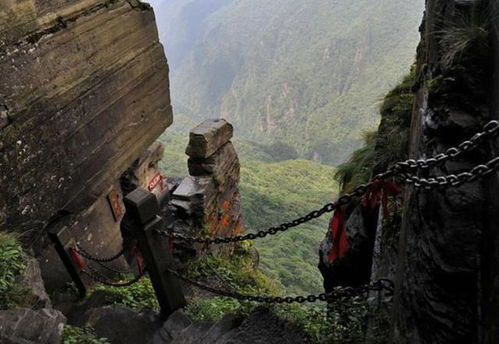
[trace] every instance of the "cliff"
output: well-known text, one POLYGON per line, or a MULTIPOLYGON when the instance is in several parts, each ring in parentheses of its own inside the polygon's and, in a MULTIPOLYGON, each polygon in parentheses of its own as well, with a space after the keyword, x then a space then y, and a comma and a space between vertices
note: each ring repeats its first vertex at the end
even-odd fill
MULTIPOLYGON (((394 306, 395 322, 395 341, 402 343, 496 343, 499 339, 497 286, 499 248, 497 235, 498 175, 494 173, 490 178, 451 189, 420 192, 410 190, 405 193, 397 278, 397 293, 394 306)), ((497 3, 493 1, 459 1, 429 0, 422 30, 422 41, 419 47, 417 62, 416 104, 413 112, 409 152, 412 158, 435 155, 471 137, 489 120, 498 118, 497 97, 499 90, 494 83, 499 71, 494 63, 499 57, 493 47, 497 47, 497 3)), ((430 175, 456 174, 491 159, 497 151, 497 142, 489 142, 458 161, 450 161, 440 168, 434 168, 429 171, 430 175)))
MULTIPOLYGON (((367 335, 367 342, 376 343, 387 338, 393 343, 497 343, 499 333, 498 270, 499 244, 497 233, 498 175, 494 173, 488 177, 454 187, 424 189, 405 186, 403 193, 393 192, 384 209, 379 209, 377 218, 366 220, 367 208, 360 202, 345 211, 345 225, 350 249, 339 263, 329 260, 327 255, 335 245, 329 233, 321 246, 321 267, 328 291, 335 285, 352 284, 352 277, 361 278, 361 283, 387 277, 395 281, 394 299, 385 298, 381 304, 371 303, 367 335), (347 270, 354 260, 370 265, 369 272, 347 270), (355 250, 359 242, 368 246, 360 253, 355 250)), ((488 122, 499 117, 497 102, 498 86, 498 40, 497 3, 493 1, 470 1, 428 0, 421 30, 421 42, 418 49, 416 62, 409 76, 387 95, 381 109, 382 118, 379 130, 366 140, 366 146, 354 154, 349 162, 339 167, 339 177, 345 193, 399 161, 433 157, 473 137, 488 122)), ((458 174, 490 160, 497 155, 497 140, 490 139, 460 157, 417 172, 421 178, 458 174)), ((390 192, 385 183, 382 192, 390 192)), ((393 180, 404 183, 403 179, 393 180)))
POLYGON ((65 278, 66 274, 47 240, 46 231, 59 231, 65 229, 94 255, 102 251, 115 252, 121 247, 119 222, 123 214, 121 177, 127 170, 140 167, 145 170, 134 174, 144 180, 135 180, 137 185, 147 187, 157 172, 154 164, 160 158, 154 158, 154 148, 147 154, 148 148, 173 120, 169 92, 168 67, 162 46, 159 42, 153 11, 149 6, 134 0, 101 0, 61 1, 24 0, 2 2, 0 9, 0 152, 0 228, 23 233, 38 255, 44 257, 42 269, 51 291, 51 280, 65 278))
POLYGON ((0 39, 0 107, 2 114, 0 136, 2 160, 0 164, 1 185, 0 224, 20 231, 41 229, 57 213, 64 212, 77 213, 97 200, 172 122, 168 83, 168 69, 161 44, 159 44, 153 12, 150 8, 135 1, 117 1, 85 0, 76 2, 27 0, 23 1, 9 1, 1 8, 0 39))

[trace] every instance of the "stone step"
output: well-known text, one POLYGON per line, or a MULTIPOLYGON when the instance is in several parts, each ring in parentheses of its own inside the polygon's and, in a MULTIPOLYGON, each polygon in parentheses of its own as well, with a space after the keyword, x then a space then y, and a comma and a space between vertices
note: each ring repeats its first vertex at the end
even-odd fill
POLYGON ((203 338, 213 325, 213 322, 209 321, 200 321, 190 325, 181 332, 180 335, 172 340, 171 344, 199 344, 204 343, 202 340, 203 338))
POLYGON ((183 330, 190 326, 192 323, 190 319, 180 310, 172 314, 168 319, 163 325, 161 329, 155 334, 153 340, 153 344, 168 344, 172 342, 174 338, 176 338, 180 336, 183 330))
POLYGON ((200 342, 200 343, 205 344, 213 344, 218 343, 218 340, 231 331, 240 326, 243 320, 240 316, 232 315, 226 315, 219 321, 214 324, 206 333, 200 342))

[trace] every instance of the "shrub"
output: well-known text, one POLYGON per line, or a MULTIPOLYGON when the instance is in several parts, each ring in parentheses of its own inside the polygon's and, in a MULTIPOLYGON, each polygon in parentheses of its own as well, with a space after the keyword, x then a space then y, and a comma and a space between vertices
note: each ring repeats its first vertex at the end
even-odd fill
POLYGON ((105 291, 114 295, 113 303, 118 304, 141 311, 146 309, 159 310, 159 307, 153 287, 149 278, 144 277, 136 283, 127 287, 114 287, 102 285, 98 285, 94 287, 90 294, 98 290, 105 291))
POLYGON ((484 1, 479 1, 473 5, 473 9, 467 13, 459 12, 453 21, 444 21, 444 25, 436 34, 439 39, 442 49, 442 56, 440 61, 443 68, 446 69, 461 63, 468 58, 474 56, 486 56, 488 53, 490 42, 489 38, 491 30, 492 16, 493 11, 486 5, 484 1))
POLYGON ((63 340, 63 344, 109 344, 110 342, 105 338, 100 338, 96 337, 92 328, 88 327, 83 328, 67 325, 64 327, 63 340))
POLYGON ((212 298, 195 298, 191 300, 185 310, 187 315, 194 321, 206 320, 217 321, 227 314, 234 314, 241 313, 242 308, 240 302, 234 299, 223 297, 214 297, 212 298))
POLYGON ((370 179, 373 169, 375 165, 377 156, 376 151, 377 132, 367 132, 364 136, 364 146, 353 153, 350 159, 346 162, 338 166, 335 178, 338 181, 343 192, 347 193, 353 190, 354 187, 360 184, 364 183, 370 179))
POLYGON ((365 343, 364 327, 367 313, 367 303, 361 296, 347 300, 339 301, 333 304, 327 313, 326 306, 311 305, 280 305, 274 307, 276 313, 283 318, 292 322, 302 327, 312 339, 314 343, 323 344, 365 343))
POLYGON ((0 309, 6 309, 27 304, 31 296, 26 287, 17 282, 20 277, 21 278, 26 267, 26 256, 17 237, 13 234, 4 232, 0 232, 0 309))

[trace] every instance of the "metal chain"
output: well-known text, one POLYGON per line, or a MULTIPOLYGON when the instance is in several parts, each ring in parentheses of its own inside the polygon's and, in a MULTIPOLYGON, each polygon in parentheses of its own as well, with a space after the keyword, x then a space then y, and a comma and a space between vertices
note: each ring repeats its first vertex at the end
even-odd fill
POLYGON ((499 157, 496 157, 485 164, 479 165, 468 171, 462 172, 456 175, 454 174, 443 176, 424 178, 418 177, 414 175, 405 174, 405 183, 414 185, 414 187, 421 188, 428 190, 435 188, 452 187, 457 187, 463 184, 472 182, 489 175, 499 169, 499 157))
POLYGON ((132 271, 131 270, 125 271, 110 267, 105 264, 100 262, 96 262, 98 265, 107 270, 114 273, 121 275, 126 275, 132 273, 132 271))
MULTIPOLYGON (((423 179, 416 177, 418 180, 406 178, 408 175, 407 170, 413 171, 419 169, 427 169, 443 163, 449 160, 455 159, 464 153, 474 149, 484 142, 486 138, 496 137, 499 133, 499 121, 490 121, 483 127, 483 131, 476 134, 470 139, 463 142, 456 147, 449 148, 445 152, 429 158, 416 160, 412 159, 397 163, 386 171, 377 175, 368 183, 359 185, 351 192, 340 197, 336 202, 328 203, 318 210, 313 211, 306 215, 286 223, 253 233, 228 237, 216 237, 212 238, 194 237, 187 236, 180 233, 174 233, 174 238, 193 243, 208 244, 220 244, 231 243, 249 240, 253 240, 286 231, 291 228, 295 227, 320 217, 326 213, 330 213, 342 206, 349 204, 355 199, 365 194, 372 186, 376 181, 399 176, 406 177, 403 181, 413 185, 420 181, 424 184, 423 179)), ((158 229, 156 233, 169 238, 172 234, 158 229)), ((435 182, 430 179, 426 185, 436 186, 435 182)), ((449 182, 441 186, 456 186, 449 182)), ((486 175, 482 172, 474 180, 486 175)), ((481 164, 474 169, 483 169, 481 164)), ((453 180, 453 175, 446 177, 453 180)), ((492 168, 497 169, 496 164, 492 168)), ((433 179, 443 178, 437 177, 433 179)))
POLYGON ((76 246, 76 251, 84 257, 92 261, 99 263, 104 263, 111 262, 117 259, 123 255, 125 250, 123 248, 116 254, 110 257, 104 258, 96 257, 92 255, 81 246, 78 243, 76 246))
POLYGON ((81 270, 81 273, 86 275, 96 282, 100 283, 107 286, 116 287, 127 287, 132 285, 138 282, 145 275, 145 271, 133 279, 129 281, 125 282, 111 282, 107 280, 107 278, 91 268, 91 267, 87 265, 88 271, 84 269, 81 270))
POLYGON ((385 296, 393 296, 394 284, 391 280, 385 279, 381 279, 371 284, 358 287, 339 287, 329 293, 322 293, 318 295, 276 297, 247 295, 241 293, 217 289, 186 277, 174 270, 169 269, 170 273, 187 283, 192 285, 198 288, 220 296, 228 297, 242 301, 250 301, 254 302, 280 304, 285 303, 289 304, 293 303, 297 303, 301 304, 307 302, 311 303, 321 301, 330 303, 338 299, 350 298, 366 294, 371 291, 386 291, 385 296))
POLYGON ((492 138, 499 135, 499 121, 490 121, 483 127, 483 131, 476 134, 468 140, 462 142, 456 147, 448 148, 445 153, 441 153, 427 159, 418 159, 420 160, 411 159, 401 162, 396 163, 395 165, 387 170, 397 173, 408 170, 427 169, 438 165, 450 160, 456 159, 464 153, 473 150, 485 142, 485 139, 492 138))

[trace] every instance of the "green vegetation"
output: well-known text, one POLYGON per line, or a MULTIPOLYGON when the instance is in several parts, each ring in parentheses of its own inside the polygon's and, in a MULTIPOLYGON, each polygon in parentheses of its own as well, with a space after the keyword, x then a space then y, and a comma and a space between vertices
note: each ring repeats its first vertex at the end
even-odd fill
POLYGON ((98 338, 94 333, 93 329, 90 327, 83 328, 67 325, 64 327, 63 340, 63 344, 109 344, 110 342, 105 338, 98 338))
POLYGON ((29 304, 31 300, 31 294, 19 280, 22 276, 26 267, 26 256, 16 235, 0 231, 0 310, 12 308, 29 304))
POLYGON ((364 136, 364 146, 354 152, 348 161, 338 166, 335 178, 339 183, 343 193, 349 193, 357 186, 366 182, 371 178, 373 172, 373 168, 376 162, 377 156, 376 150, 377 132, 366 132, 364 136))
MULTIPOLYGON (((381 107, 381 123, 378 131, 370 132, 366 133, 364 137, 364 146, 354 152, 348 161, 338 166, 335 177, 339 182, 343 192, 350 192, 357 185, 367 182, 372 176, 375 173, 381 172, 397 162, 406 159, 407 155, 410 120, 415 98, 412 88, 415 81, 415 71, 414 67, 410 74, 404 78, 401 84, 396 87, 387 94, 381 107)), ((434 84, 440 83, 437 79, 434 84)))
MULTIPOLYGON (((250 295, 262 295, 275 296, 279 294, 280 290, 277 283, 263 274, 254 264, 253 257, 250 253, 249 249, 251 245, 248 243, 242 243, 233 255, 228 259, 211 256, 205 256, 195 260, 191 261, 185 269, 189 278, 196 280, 207 281, 211 285, 217 286, 221 289, 228 290, 250 295)), ((221 297, 213 297, 203 297, 197 296, 190 300, 187 308, 187 312, 194 320, 219 320, 225 315, 231 313, 248 314, 256 305, 255 303, 235 300, 231 298, 221 297)))
MULTIPOLYGON (((279 316, 300 326, 308 333, 315 343, 333 344, 348 343, 360 343, 363 338, 363 326, 367 310, 366 302, 361 297, 336 303, 330 311, 330 317, 326 316, 325 306, 315 305, 314 306, 293 304, 273 305, 269 306, 279 316)), ((247 243, 242 243, 243 247, 238 248, 235 255, 227 259, 209 256, 190 262, 186 270, 190 278, 205 281, 220 288, 250 295, 284 296, 286 293, 276 282, 269 278, 254 266, 253 256, 249 253, 251 245, 247 243)), ((188 315, 195 320, 209 320, 216 321, 228 314, 235 314, 246 315, 258 305, 252 302, 240 301, 225 297, 206 295, 193 297, 186 310, 188 315)))
MULTIPOLYGON (((266 163, 255 160, 242 161, 242 170, 241 187, 243 212, 247 231, 261 230, 305 215, 329 202, 333 201, 336 196, 337 184, 334 179, 335 169, 324 165, 305 160, 293 160, 271 163, 266 163)), ((329 218, 326 214, 323 218, 317 219, 298 227, 277 235, 269 239, 257 240, 255 244, 261 256, 260 265, 264 272, 281 283, 288 292, 299 293, 313 293, 322 291, 322 278, 317 268, 318 258, 318 247, 327 230, 329 218)))
POLYGON ((159 310, 159 306, 151 282, 149 278, 142 278, 139 282, 127 287, 113 287, 100 284, 96 285, 92 290, 90 294, 96 291, 104 291, 113 294, 112 303, 118 304, 138 310, 147 310, 145 309, 159 310))
MULTIPOLYGON (((246 231, 249 232, 263 229, 305 215, 311 211, 319 208, 336 197, 337 184, 334 179, 335 169, 329 166, 305 160, 291 160, 272 162, 273 158, 268 152, 261 150, 261 145, 243 140, 235 140, 235 145, 241 161, 241 179, 240 188, 242 195, 242 205, 246 231)), ((270 239, 256 240, 255 244, 260 254, 260 266, 268 276, 278 281, 289 293, 313 293, 322 291, 322 278, 316 266, 318 261, 318 247, 326 232, 329 218, 326 214, 324 217, 277 235, 270 239)), ((184 153, 186 143, 184 139, 188 134, 172 130, 166 132, 161 139, 166 145, 164 161, 160 166, 166 175, 186 175, 187 158, 184 153)))
POLYGON ((269 147, 275 144, 293 148, 285 153, 284 159, 293 158, 294 150, 301 157, 334 165, 346 159, 361 143, 361 132, 376 128, 378 121, 378 99, 396 84, 414 58, 424 1, 372 0, 343 1, 317 0, 312 1, 266 0, 174 0, 165 1, 156 8, 160 30, 172 67, 172 97, 176 112, 198 121, 208 118, 225 117, 234 124, 238 136, 269 147))
POLYGON ((443 68, 448 69, 462 63, 464 59, 468 59, 471 55, 475 59, 479 57, 487 56, 490 45, 490 36, 492 21, 493 23, 492 13, 494 13, 484 1, 477 1, 472 11, 464 13, 459 13, 454 21, 448 22, 444 22, 443 27, 437 34, 439 37, 443 53, 440 61, 443 68))

